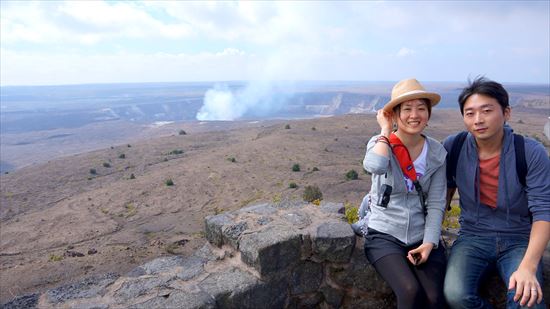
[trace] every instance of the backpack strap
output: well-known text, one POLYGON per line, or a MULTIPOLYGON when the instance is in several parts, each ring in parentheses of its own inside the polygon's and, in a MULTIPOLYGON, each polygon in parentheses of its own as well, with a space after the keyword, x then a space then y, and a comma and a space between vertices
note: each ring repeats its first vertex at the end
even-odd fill
POLYGON ((514 144, 516 160, 516 170, 519 180, 523 187, 527 186, 526 185, 527 166, 525 153, 525 149, 524 136, 514 133, 514 144))
MULTIPOLYGON (((468 132, 462 131, 456 135, 452 143, 451 149, 447 156, 447 188, 456 188, 456 172, 458 159, 462 147, 468 132)), ((516 160, 516 171, 520 182, 525 188, 526 184, 527 166, 525 152, 525 147, 524 136, 514 133, 514 144, 516 160)))
POLYGON ((468 132, 466 131, 462 131, 456 135, 452 143, 451 150, 447 154, 447 167, 446 171, 447 177, 447 188, 457 188, 456 181, 456 173, 458 158, 464 142, 467 136, 468 132))

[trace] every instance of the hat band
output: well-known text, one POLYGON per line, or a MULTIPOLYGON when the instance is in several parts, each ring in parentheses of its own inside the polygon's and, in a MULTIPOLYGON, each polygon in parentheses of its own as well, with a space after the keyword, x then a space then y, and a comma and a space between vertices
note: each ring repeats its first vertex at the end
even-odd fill
POLYGON ((414 90, 412 91, 411 91, 401 94, 395 98, 392 98, 392 101, 400 98, 406 96, 417 94, 432 94, 424 90, 414 90))

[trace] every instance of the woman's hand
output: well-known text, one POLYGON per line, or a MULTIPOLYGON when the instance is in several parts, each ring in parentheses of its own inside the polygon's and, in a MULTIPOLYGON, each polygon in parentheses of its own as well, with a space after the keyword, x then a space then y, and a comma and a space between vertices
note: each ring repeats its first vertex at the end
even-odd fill
POLYGON ((407 259, 414 265, 419 265, 427 261, 428 258, 435 244, 431 243, 425 243, 414 249, 409 251, 407 255, 407 259))
POLYGON ((392 130, 392 124, 393 126, 392 119, 392 113, 390 113, 386 112, 381 109, 377 111, 377 121, 381 128, 381 134, 387 137, 389 137, 390 134, 392 130))

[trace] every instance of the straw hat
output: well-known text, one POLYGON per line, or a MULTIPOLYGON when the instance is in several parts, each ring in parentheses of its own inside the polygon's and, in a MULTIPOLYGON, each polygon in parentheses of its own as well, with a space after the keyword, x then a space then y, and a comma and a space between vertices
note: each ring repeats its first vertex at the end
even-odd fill
POLYGON ((417 99, 426 99, 430 101, 432 107, 439 103, 441 98, 439 94, 431 92, 427 92, 421 84, 415 79, 406 79, 397 83, 393 88, 391 94, 391 100, 382 108, 386 112, 391 112, 394 107, 406 101, 417 99))

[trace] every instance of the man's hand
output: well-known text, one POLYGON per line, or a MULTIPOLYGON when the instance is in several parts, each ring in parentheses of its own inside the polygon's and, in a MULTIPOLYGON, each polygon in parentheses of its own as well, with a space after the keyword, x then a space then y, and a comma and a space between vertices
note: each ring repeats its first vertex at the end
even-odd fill
POLYGON ((537 279, 535 274, 536 270, 534 271, 530 271, 526 269, 518 268, 510 277, 508 289, 511 290, 515 288, 516 292, 514 296, 514 301, 520 301, 520 305, 523 306, 527 305, 528 307, 532 307, 535 303, 540 304, 543 298, 543 295, 541 287, 537 279))
POLYGON ((528 247, 524 256, 516 271, 511 276, 509 280, 508 289, 510 290, 515 288, 516 292, 514 296, 514 301, 520 301, 521 306, 531 306, 542 301, 543 295, 542 290, 536 276, 537 268, 546 247, 550 239, 550 222, 546 221, 536 221, 532 224, 528 247))
POLYGON ((409 251, 407 255, 407 259, 414 265, 419 265, 427 261, 428 258, 435 244, 431 243, 425 243, 414 249, 409 251))

